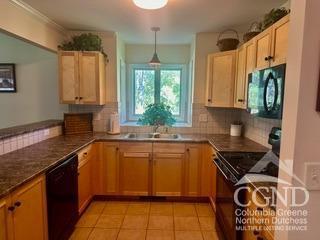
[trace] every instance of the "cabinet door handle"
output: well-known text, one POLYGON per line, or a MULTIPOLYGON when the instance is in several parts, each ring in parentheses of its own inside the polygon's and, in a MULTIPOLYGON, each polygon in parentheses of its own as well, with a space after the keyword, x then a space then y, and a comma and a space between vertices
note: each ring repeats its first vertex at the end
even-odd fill
POLYGON ((211 102, 213 100, 209 99, 208 98, 208 102, 211 102))
POLYGON ((269 61, 269 57, 265 57, 265 61, 269 61))
POLYGON ((9 208, 8 206, 8 210, 11 212, 12 212, 16 209, 15 208, 14 206, 10 206, 9 208))
POLYGON ((75 100, 78 100, 78 97, 75 97, 75 100))
POLYGON ((88 155, 87 151, 86 153, 85 151, 84 155, 88 155))
POLYGON ((84 97, 79 97, 80 100, 84 99, 82 98, 84 97))
POLYGON ((18 201, 13 204, 17 207, 19 207, 23 204, 19 201, 18 201))
POLYGON ((259 231, 255 230, 254 229, 253 234, 257 236, 258 234, 259 236, 259 231))
POLYGON ((242 99, 238 99, 238 102, 244 102, 244 100, 242 99))
POLYGON ((259 212, 263 211, 263 208, 259 207, 257 207, 257 211, 261 211, 259 212))

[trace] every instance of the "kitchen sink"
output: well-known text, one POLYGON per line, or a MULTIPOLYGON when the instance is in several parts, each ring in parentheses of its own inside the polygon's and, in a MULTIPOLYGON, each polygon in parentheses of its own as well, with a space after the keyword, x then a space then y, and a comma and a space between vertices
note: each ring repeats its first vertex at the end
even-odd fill
POLYGON ((164 140, 167 139, 172 139, 172 140, 181 138, 182 137, 178 134, 169 134, 151 133, 128 133, 125 137, 125 138, 130 139, 155 139, 153 140, 160 139, 164 140))

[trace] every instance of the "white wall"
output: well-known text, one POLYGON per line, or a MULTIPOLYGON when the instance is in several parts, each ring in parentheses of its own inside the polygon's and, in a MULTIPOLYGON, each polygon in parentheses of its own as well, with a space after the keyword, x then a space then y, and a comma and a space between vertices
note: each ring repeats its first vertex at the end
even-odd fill
MULTIPOLYGON (((304 180, 305 163, 310 162, 320 163, 320 113, 316 112, 315 110, 319 80, 320 32, 319 25, 320 17, 319 13, 320 5, 320 0, 291 0, 291 15, 289 37, 289 44, 287 66, 287 77, 285 93, 285 101, 283 123, 283 129, 282 146, 280 158, 280 164, 284 164, 284 160, 289 160, 292 165, 292 173, 304 180)), ((303 209, 308 210, 308 230, 290 232, 278 231, 275 239, 282 240, 319 239, 320 231, 319 225, 320 207, 319 203, 320 195, 320 191, 310 191, 310 202, 303 209)), ((279 178, 291 180, 280 170, 279 178)), ((283 193, 282 185, 280 183, 278 190, 283 193)), ((286 208, 279 202, 277 208, 286 208)), ((293 186, 299 186, 296 181, 292 180, 293 186)))
POLYGON ((58 89, 58 83, 57 56, 53 53, 34 46, 1 33, 0 34, 0 63, 16 63, 17 93, 0 93, 0 128, 2 128, 50 119, 63 119, 63 112, 67 112, 67 107, 59 104, 58 89))
MULTIPOLYGON (((190 60, 190 45, 186 44, 181 45, 159 45, 157 48, 158 55, 161 62, 167 64, 188 64, 190 60)), ((126 44, 126 64, 143 63, 148 63, 151 59, 153 55, 154 51, 154 45, 149 45, 141 44, 143 45, 130 44, 126 44)))

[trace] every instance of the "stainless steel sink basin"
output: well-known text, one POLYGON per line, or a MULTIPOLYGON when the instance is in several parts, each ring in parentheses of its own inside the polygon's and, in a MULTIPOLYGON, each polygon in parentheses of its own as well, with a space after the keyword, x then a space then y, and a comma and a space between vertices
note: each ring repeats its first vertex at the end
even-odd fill
POLYGON ((130 139, 151 139, 155 140, 160 139, 164 140, 168 139, 172 139, 172 140, 181 138, 182 137, 178 134, 169 134, 151 133, 128 133, 125 137, 125 138, 130 139))

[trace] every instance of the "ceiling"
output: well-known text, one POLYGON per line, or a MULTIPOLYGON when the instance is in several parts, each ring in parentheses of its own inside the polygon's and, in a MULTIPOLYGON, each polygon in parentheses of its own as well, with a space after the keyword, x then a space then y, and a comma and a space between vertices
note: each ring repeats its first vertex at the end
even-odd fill
POLYGON ((86 30, 111 31, 118 32, 126 43, 153 43, 153 34, 150 29, 153 26, 158 26, 162 29, 159 34, 159 43, 166 44, 173 44, 190 43, 194 34, 200 32, 218 32, 225 28, 244 26, 248 28, 251 22, 261 17, 272 8, 281 6, 287 0, 170 0, 167 6, 158 10, 144 10, 136 7, 131 0, 31 0, 22 0, 57 23, 68 29, 77 30, 86 30))

